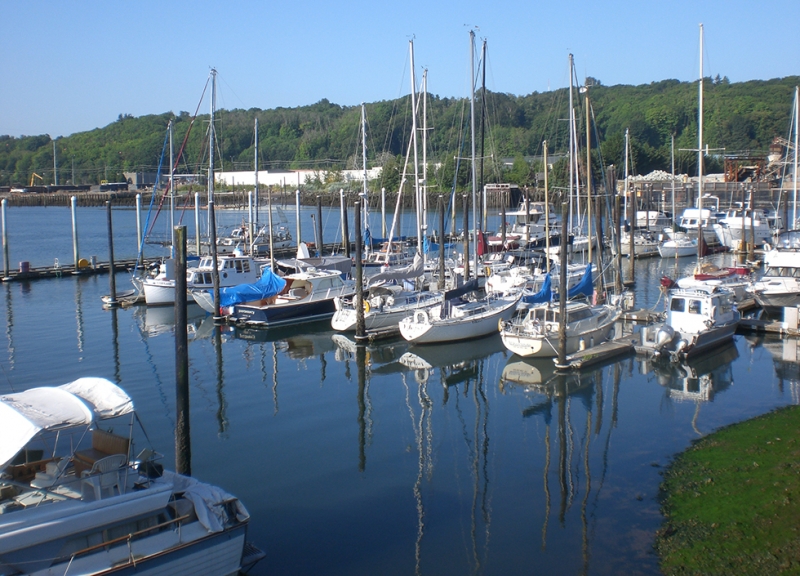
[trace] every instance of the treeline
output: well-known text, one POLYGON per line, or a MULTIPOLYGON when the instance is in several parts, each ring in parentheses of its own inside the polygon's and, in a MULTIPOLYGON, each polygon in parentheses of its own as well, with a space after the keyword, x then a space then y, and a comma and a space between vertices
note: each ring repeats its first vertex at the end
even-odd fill
MULTIPOLYGON (((591 108, 591 140, 594 175, 601 166, 615 165, 619 177, 624 163, 624 132, 630 130, 630 173, 644 174, 656 169, 669 171, 671 137, 675 140, 677 172, 696 174, 697 153, 689 151, 697 146, 698 82, 662 81, 640 86, 606 86, 594 79, 588 79, 591 108)), ((254 119, 259 121, 259 169, 361 169, 361 107, 338 106, 324 99, 316 104, 296 108, 220 110, 216 116, 215 166, 219 170, 253 170, 255 158, 254 119)), ((169 154, 165 146, 168 121, 174 120, 174 150, 180 154, 178 172, 205 174, 208 162, 208 114, 193 119, 187 111, 138 117, 122 114, 107 127, 56 139, 58 183, 90 184, 123 180, 123 172, 169 170, 169 154)), ((568 149, 568 89, 519 96, 491 92, 479 93, 475 106, 477 121, 476 150, 483 182, 508 181, 524 185, 534 185, 545 140, 551 157, 565 157, 568 149)), ((766 154, 775 136, 788 137, 794 87, 800 83, 800 75, 781 79, 731 83, 725 77, 704 80, 704 141, 710 148, 706 171, 720 171, 722 153, 766 154)), ((427 151, 429 189, 449 191, 453 185, 464 188, 470 183, 469 101, 464 99, 427 96, 427 151)), ((384 167, 382 181, 374 184, 392 189, 399 185, 412 127, 410 96, 395 100, 367 104, 367 165, 384 167)), ((47 135, 18 137, 0 136, 0 185, 25 185, 37 173, 37 185, 54 183, 53 142, 47 135)), ((585 95, 574 91, 579 145, 585 149, 585 95)), ((557 186, 566 175, 564 159, 556 163, 552 183, 557 186)), ((421 147, 423 122, 418 119, 418 134, 421 147)))

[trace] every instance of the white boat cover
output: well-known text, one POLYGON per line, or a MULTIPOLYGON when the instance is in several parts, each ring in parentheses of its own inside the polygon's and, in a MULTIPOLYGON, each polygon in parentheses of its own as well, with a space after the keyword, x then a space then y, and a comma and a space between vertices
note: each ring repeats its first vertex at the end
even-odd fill
POLYGON ((424 263, 422 258, 418 252, 415 255, 412 263, 404 267, 390 268, 385 271, 377 273, 369 278, 369 285, 374 286, 384 282, 416 278, 424 274, 424 263))
POLYGON ((0 396, 0 470, 4 469, 32 438, 41 431, 54 431, 69 428, 90 425, 95 419, 100 420, 123 415, 133 411, 133 405, 129 396, 121 389, 107 379, 91 377, 79 379, 71 383, 56 387, 42 387, 32 388, 19 393, 0 396))

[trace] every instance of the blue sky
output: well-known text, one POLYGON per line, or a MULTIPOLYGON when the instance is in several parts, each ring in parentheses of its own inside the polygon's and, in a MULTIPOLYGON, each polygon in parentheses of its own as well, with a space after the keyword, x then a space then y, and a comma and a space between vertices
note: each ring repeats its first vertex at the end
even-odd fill
POLYGON ((477 42, 488 40, 487 89, 519 95, 566 86, 568 53, 574 53, 578 78, 593 76, 607 85, 648 83, 665 79, 696 80, 699 70, 699 22, 705 26, 704 76, 727 76, 732 82, 800 75, 800 0, 774 0, 760 5, 750 0, 632 0, 526 2, 522 0, 436 0, 323 2, 318 0, 209 2, 202 0, 186 1, 0 0, 0 134, 61 136, 105 126, 122 113, 136 115, 195 110, 211 66, 219 71, 218 108, 267 108, 303 106, 325 99, 344 106, 395 98, 409 92, 408 41, 414 38, 417 76, 427 67, 429 92, 442 96, 463 97, 469 94, 469 29, 476 29, 477 42))

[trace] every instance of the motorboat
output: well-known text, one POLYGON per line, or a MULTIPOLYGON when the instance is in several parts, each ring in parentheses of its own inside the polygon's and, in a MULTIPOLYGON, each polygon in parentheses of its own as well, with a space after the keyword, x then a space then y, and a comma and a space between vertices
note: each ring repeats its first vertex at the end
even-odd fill
POLYGON ((671 238, 659 244, 658 249, 659 255, 663 258, 672 258, 697 255, 697 240, 690 238, 686 233, 675 233, 671 238))
POLYGON ((131 398, 115 384, 103 378, 81 378, 65 385, 38 387, 0 397, 0 573, 9 575, 124 574, 235 575, 263 557, 263 553, 247 541, 249 514, 240 501, 222 489, 164 469, 159 454, 149 447, 133 447, 138 438, 133 429, 137 422, 131 398))
POLYGON ((797 306, 800 302, 800 231, 790 231, 779 234, 774 246, 767 244, 764 259, 765 272, 759 280, 753 283, 749 290, 759 305, 769 312, 775 312, 781 308, 797 306))
POLYGON ((509 295, 476 297, 475 293, 478 289, 477 279, 473 279, 462 286, 444 293, 443 301, 429 308, 418 310, 399 322, 400 334, 407 340, 416 344, 447 342, 477 338, 496 332, 499 321, 509 319, 513 314, 522 295, 521 291, 509 295))
POLYGON ((233 286, 220 287, 219 293, 220 297, 219 311, 215 305, 213 289, 206 286, 189 290, 190 295, 201 308, 210 314, 219 314, 224 317, 231 314, 235 305, 240 303, 266 299, 276 296, 286 287, 286 280, 275 274, 269 266, 265 266, 262 271, 261 276, 254 282, 238 284, 233 286))
MULTIPOLYGON (((515 354, 524 357, 556 357, 559 353, 559 334, 561 319, 559 304, 548 301, 530 307, 511 319, 498 325, 504 346, 515 354)), ((584 301, 569 301, 566 308, 566 354, 571 354, 581 349, 590 348, 608 339, 614 329, 614 325, 621 313, 619 308, 609 305, 592 306, 584 301)))
POLYGON ((666 319, 662 322, 641 329, 642 346, 656 355, 669 355, 671 359, 677 361, 710 349, 728 341, 733 337, 740 319, 740 314, 736 308, 733 291, 719 286, 700 286, 692 288, 673 288, 667 292, 666 319))
MULTIPOLYGON (((716 245, 719 243, 714 227, 720 218, 725 216, 725 212, 720 212, 719 205, 719 198, 707 194, 703 196, 702 201, 697 207, 686 208, 682 214, 678 224, 680 228, 686 230, 688 235, 693 239, 697 239, 701 229, 705 241, 709 246, 716 245)), ((673 233, 671 228, 666 228, 667 235, 672 235, 673 233)))
POLYGON ((731 249, 745 249, 746 244, 761 245, 765 242, 771 242, 774 234, 781 228, 781 218, 776 216, 769 217, 763 209, 753 209, 748 206, 743 210, 740 202, 738 207, 727 211, 717 222, 714 226, 715 233, 720 243, 731 249))
MULTIPOLYGON (((433 292, 425 290, 407 289, 402 283, 421 277, 424 273, 422 257, 417 254, 413 263, 406 267, 379 273, 371 278, 363 299, 364 321, 366 330, 378 330, 396 328, 399 322, 419 309, 427 308, 443 301, 442 292, 433 292)), ((356 330, 357 312, 352 295, 342 296, 335 300, 336 310, 331 320, 331 327, 338 331, 352 331, 356 330)))
POLYGON ((644 230, 635 230, 632 232, 622 232, 620 236, 620 253, 624 256, 630 256, 631 252, 630 241, 630 237, 632 233, 634 242, 633 251, 635 257, 645 257, 659 255, 659 246, 661 242, 660 235, 654 231, 644 230))
POLYGON ((355 283, 351 280, 344 280, 337 270, 325 270, 309 269, 302 272, 288 275, 283 278, 286 283, 283 289, 275 295, 235 304, 227 319, 235 324, 266 328, 275 326, 330 318, 335 313, 335 298, 352 295, 355 291, 355 283))
POLYGON ((713 287, 723 287, 733 291, 735 302, 741 302, 751 296, 747 290, 752 283, 752 269, 742 266, 725 267, 721 268, 710 262, 698 262, 691 274, 678 279, 674 282, 675 286, 682 288, 713 287))
MULTIPOLYGON (((220 287, 228 287, 257 281, 261 274, 261 269, 267 264, 266 260, 258 260, 248 256, 243 256, 240 251, 229 254, 219 255, 217 263, 220 287)), ((173 305, 175 301, 175 259, 166 259, 160 263, 158 273, 154 276, 147 276, 140 279, 141 288, 145 297, 145 301, 148 306, 173 305)), ((213 288, 213 260, 211 256, 203 256, 197 265, 187 269, 186 273, 187 281, 187 290, 195 289, 200 290, 213 288)))

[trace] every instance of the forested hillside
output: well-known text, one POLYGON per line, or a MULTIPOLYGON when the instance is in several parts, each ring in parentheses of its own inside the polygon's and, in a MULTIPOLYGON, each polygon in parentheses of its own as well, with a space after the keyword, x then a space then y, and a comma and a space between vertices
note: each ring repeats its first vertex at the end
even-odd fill
MULTIPOLYGON (((361 107, 344 107, 323 100, 313 105, 294 108, 219 110, 216 117, 217 149, 216 167, 221 170, 253 170, 254 161, 254 118, 259 120, 259 168, 361 168, 361 107)), ((592 134, 593 163, 623 167, 625 128, 631 136, 631 173, 670 169, 670 136, 675 135, 675 150, 697 148, 698 83, 669 80, 638 86, 604 86, 595 79, 589 79, 593 119, 592 134)), ((174 145, 177 154, 191 125, 179 167, 180 172, 204 172, 207 165, 207 114, 193 119, 187 111, 135 117, 124 114, 104 128, 60 138, 56 141, 59 183, 83 184, 122 180, 122 171, 156 171, 162 158, 168 121, 174 117, 174 145)), ((567 115, 568 89, 519 96, 488 92, 476 101, 477 152, 484 160, 484 181, 508 180, 523 185, 532 183, 536 166, 522 160, 542 154, 542 142, 547 140, 549 154, 566 154, 568 142, 567 115), (503 167, 502 159, 512 159, 514 164, 503 167)), ((766 153, 775 136, 788 137, 794 88, 800 81, 800 75, 781 79, 731 83, 724 78, 706 79, 704 86, 704 140, 715 155, 745 151, 766 153)), ((427 102, 428 152, 431 185, 448 191, 452 185, 456 158, 462 158, 458 181, 464 187, 469 179, 469 101, 430 95, 427 102)), ((411 132, 410 97, 366 104, 368 166, 384 166, 383 186, 390 188, 398 184, 411 132)), ((53 144, 48 135, 13 137, 0 135, 0 185, 24 185, 37 173, 43 184, 53 183, 53 144)), ((585 147, 585 95, 574 91, 580 146, 585 147)), ((677 153, 678 172, 696 172, 696 152, 677 153)), ((719 169, 719 161, 709 157, 709 170, 719 169)), ((162 170, 168 171, 168 152, 164 157, 162 170)))

